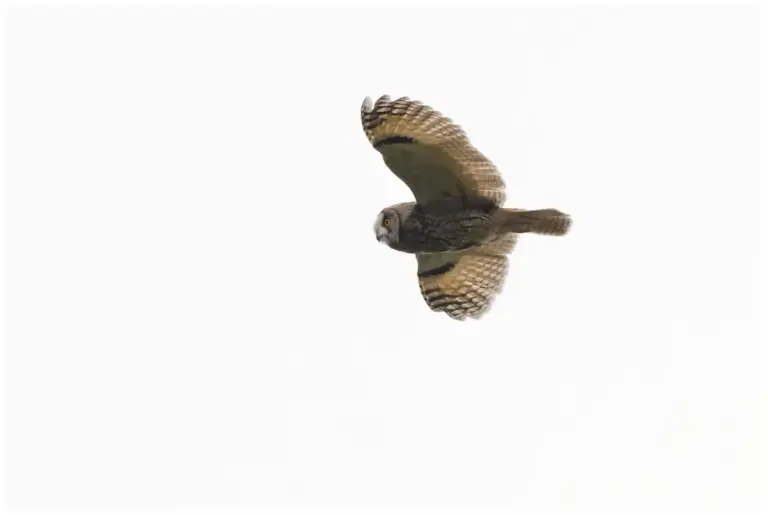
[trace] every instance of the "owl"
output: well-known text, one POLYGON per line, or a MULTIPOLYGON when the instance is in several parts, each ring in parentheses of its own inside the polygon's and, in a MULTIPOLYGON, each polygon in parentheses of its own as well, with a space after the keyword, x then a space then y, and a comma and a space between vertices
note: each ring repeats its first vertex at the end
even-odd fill
POLYGON ((463 129, 449 118, 422 102, 403 97, 394 100, 384 94, 375 103, 367 96, 361 107, 362 126, 370 144, 380 153, 387 167, 409 187, 416 201, 395 204, 380 211, 375 220, 374 231, 378 241, 397 251, 414 254, 417 262, 417 277, 422 297, 431 310, 445 313, 454 320, 479 319, 487 312, 502 289, 508 270, 508 256, 516 246, 519 234, 526 233, 557 236, 566 235, 571 225, 571 216, 556 209, 525 210, 503 207, 506 199, 505 184, 495 165, 471 144, 463 129))

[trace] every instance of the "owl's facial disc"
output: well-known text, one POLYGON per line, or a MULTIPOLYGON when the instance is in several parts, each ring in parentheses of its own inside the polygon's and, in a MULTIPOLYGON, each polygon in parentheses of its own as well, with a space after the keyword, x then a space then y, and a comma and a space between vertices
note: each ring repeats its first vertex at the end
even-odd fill
POLYGON ((374 226, 374 230, 377 240, 381 243, 389 246, 396 240, 396 236, 394 232, 396 220, 395 219, 393 213, 390 213, 385 210, 380 213, 377 217, 374 226))

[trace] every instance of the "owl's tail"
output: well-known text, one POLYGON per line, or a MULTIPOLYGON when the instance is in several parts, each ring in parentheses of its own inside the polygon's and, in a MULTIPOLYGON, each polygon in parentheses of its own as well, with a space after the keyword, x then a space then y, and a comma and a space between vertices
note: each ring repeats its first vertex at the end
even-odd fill
POLYGON ((502 221, 502 227, 505 232, 516 233, 531 233, 556 236, 562 236, 568 233, 571 225, 571 217, 565 213, 555 209, 526 210, 508 209, 504 209, 504 218, 502 221))

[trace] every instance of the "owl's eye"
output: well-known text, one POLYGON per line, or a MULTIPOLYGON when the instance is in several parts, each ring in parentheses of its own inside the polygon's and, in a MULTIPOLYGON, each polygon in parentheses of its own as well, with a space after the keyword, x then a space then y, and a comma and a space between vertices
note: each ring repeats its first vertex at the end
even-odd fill
POLYGON ((389 217, 385 217, 382 222, 383 226, 386 228, 390 228, 391 224, 391 218, 389 217))

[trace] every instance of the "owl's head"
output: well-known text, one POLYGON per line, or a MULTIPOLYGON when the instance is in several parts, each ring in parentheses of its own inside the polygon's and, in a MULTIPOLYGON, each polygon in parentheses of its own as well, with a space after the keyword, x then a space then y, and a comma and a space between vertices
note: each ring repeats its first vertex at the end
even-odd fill
POLYGON ((413 202, 393 205, 383 209, 377 216, 374 226, 374 230, 377 240, 382 243, 391 247, 399 242, 400 229, 403 222, 410 213, 413 208, 413 202))

